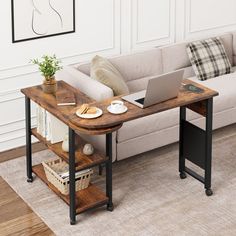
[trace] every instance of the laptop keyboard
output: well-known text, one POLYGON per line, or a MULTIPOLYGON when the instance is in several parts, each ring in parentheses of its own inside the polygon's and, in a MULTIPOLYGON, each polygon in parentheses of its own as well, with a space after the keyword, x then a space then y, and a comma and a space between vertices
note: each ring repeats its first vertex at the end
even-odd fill
POLYGON ((141 98, 134 101, 137 102, 143 105, 144 103, 144 99, 146 98, 141 98))

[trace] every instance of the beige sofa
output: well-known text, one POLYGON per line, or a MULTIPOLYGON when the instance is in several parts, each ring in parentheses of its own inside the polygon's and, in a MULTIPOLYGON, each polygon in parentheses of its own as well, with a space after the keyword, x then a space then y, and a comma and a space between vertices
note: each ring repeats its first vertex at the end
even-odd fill
MULTIPOLYGON (((220 95, 214 99, 214 103, 213 128, 216 129, 236 122, 236 73, 229 74, 204 81, 197 80, 192 69, 186 50, 186 42, 182 43, 170 45, 160 48, 155 48, 151 50, 133 54, 121 56, 109 59, 113 64, 121 73, 125 79, 130 91, 134 92, 145 89, 148 81, 148 76, 157 75, 173 71, 181 68, 185 69, 184 77, 198 82, 219 92, 220 95)), ((120 160, 153 149, 178 141, 179 109, 173 109, 161 113, 152 115, 132 121, 124 123, 122 128, 113 134, 113 160, 120 160)), ((113 91, 106 86, 90 78, 90 63, 83 63, 67 67, 58 74, 58 78, 66 81, 79 89, 91 97, 99 101, 113 96, 113 91)), ((223 43, 232 66, 236 65, 236 34, 230 33, 219 36, 223 43)), ((85 137, 96 146, 100 149, 105 150, 105 137, 101 136, 95 136, 93 137, 85 137)), ((194 112, 188 111, 187 118, 197 125, 202 126, 204 123, 204 119, 194 112)))

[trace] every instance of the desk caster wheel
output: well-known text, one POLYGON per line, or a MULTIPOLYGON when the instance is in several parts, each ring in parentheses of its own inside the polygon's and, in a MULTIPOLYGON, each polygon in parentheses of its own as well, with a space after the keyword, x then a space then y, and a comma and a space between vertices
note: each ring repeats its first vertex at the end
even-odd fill
POLYGON ((107 204, 107 210, 112 212, 114 208, 113 203, 109 204, 107 204))
POLYGON ((185 179, 187 177, 186 174, 187 173, 181 172, 180 174, 180 178, 183 179, 185 179))
POLYGON ((33 181, 33 177, 29 177, 31 178, 27 178, 27 182, 30 183, 34 182, 33 181))
POLYGON ((207 196, 212 196, 213 195, 213 191, 210 189, 206 189, 205 192, 207 196))
POLYGON ((76 221, 74 220, 70 220, 70 225, 75 225, 76 223, 76 221))

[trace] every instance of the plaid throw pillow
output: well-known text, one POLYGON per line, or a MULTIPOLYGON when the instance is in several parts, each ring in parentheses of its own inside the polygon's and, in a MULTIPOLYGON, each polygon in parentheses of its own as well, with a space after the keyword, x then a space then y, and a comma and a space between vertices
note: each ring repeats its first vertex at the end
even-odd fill
POLYGON ((198 79, 202 80, 206 80, 210 78, 212 78, 225 74, 231 73, 231 65, 229 60, 226 54, 224 47, 221 42, 219 38, 212 38, 204 40, 203 40, 190 43, 187 45, 187 51, 192 65, 196 75, 198 79))

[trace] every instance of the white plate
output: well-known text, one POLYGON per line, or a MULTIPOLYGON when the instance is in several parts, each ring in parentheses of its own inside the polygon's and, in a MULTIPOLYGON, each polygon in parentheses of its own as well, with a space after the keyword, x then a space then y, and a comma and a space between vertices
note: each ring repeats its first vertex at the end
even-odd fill
POLYGON ((96 108, 97 110, 95 114, 80 114, 77 109, 76 114, 76 115, 81 118, 87 119, 91 119, 99 117, 103 114, 103 112, 100 108, 96 108))
POLYGON ((113 114, 122 114, 124 113, 129 109, 125 106, 122 107, 124 108, 120 111, 113 111, 111 110, 111 106, 110 104, 107 108, 108 111, 113 114))

